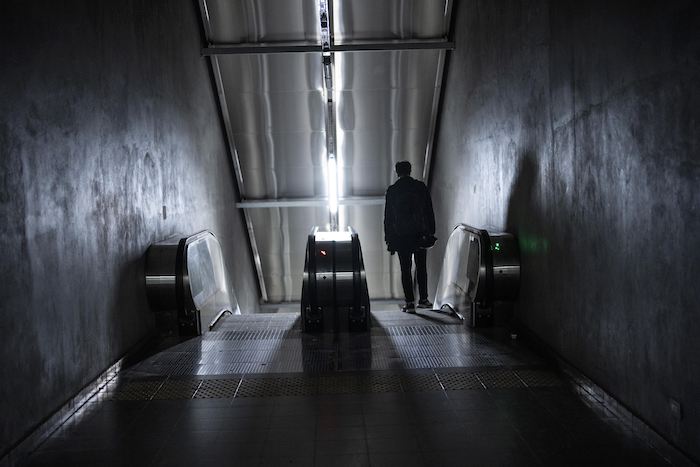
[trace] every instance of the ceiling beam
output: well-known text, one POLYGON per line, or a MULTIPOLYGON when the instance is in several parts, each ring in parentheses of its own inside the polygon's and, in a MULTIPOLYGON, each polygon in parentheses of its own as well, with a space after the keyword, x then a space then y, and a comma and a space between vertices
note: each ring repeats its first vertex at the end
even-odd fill
MULTIPOLYGON (((258 54, 303 53, 319 53, 323 51, 322 45, 289 44, 259 45, 212 45, 201 49, 201 55, 206 56, 225 55, 258 54)), ((453 50, 455 46, 453 41, 391 41, 389 42, 371 42, 336 44, 331 44, 328 52, 377 51, 423 50, 453 50)))
MULTIPOLYGON (((322 207, 327 206, 328 199, 324 197, 315 197, 313 198, 290 198, 270 199, 246 200, 236 203, 237 208, 247 209, 268 208, 301 207, 322 207)), ((385 196, 357 196, 341 198, 337 201, 339 205, 353 206, 368 205, 383 205, 385 201, 385 196)))
MULTIPOLYGON (((210 64, 212 86, 218 96, 219 109, 224 128, 224 132, 228 143, 227 148, 233 161, 235 176, 234 181, 239 195, 244 192, 243 178, 240 161, 233 135, 233 130, 230 119, 230 113, 227 104, 219 60, 217 56, 211 56, 209 60, 210 64)), ((244 211, 243 215, 247 231, 248 244, 255 268, 262 301, 267 303, 268 297, 267 290, 262 269, 262 262, 251 217, 248 212, 244 211)), ((211 36, 211 25, 206 0, 199 0, 200 13, 207 42, 211 36)))

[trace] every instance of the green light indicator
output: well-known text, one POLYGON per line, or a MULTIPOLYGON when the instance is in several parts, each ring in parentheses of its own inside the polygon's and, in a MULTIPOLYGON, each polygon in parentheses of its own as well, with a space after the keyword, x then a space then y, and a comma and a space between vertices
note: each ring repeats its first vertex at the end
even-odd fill
POLYGON ((500 244, 498 241, 495 245, 494 250, 496 251, 500 251, 500 244))

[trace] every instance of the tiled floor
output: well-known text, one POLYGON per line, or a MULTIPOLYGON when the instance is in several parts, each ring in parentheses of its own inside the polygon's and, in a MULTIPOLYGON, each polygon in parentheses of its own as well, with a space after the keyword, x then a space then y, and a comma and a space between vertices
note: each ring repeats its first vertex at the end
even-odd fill
POLYGON ((587 396, 545 365, 541 359, 497 329, 474 332, 454 319, 436 312, 422 311, 416 316, 401 314, 395 304, 378 303, 374 305, 372 331, 366 335, 310 336, 300 333, 297 313, 281 313, 227 317, 215 331, 155 354, 123 372, 50 438, 29 458, 29 465, 113 466, 280 465, 323 466, 391 466, 650 465, 669 465, 598 401, 587 396))

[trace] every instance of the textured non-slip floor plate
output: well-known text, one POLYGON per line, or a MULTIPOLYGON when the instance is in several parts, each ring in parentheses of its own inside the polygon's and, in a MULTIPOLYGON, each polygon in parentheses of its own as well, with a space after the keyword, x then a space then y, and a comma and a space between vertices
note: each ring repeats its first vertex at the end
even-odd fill
POLYGON ((180 376, 197 375, 300 373, 315 374, 368 370, 422 369, 463 367, 468 368, 509 366, 529 368, 543 364, 537 356, 501 335, 496 337, 469 330, 460 321, 435 312, 422 310, 417 316, 404 314, 397 311, 373 311, 371 332, 332 335, 324 334, 305 334, 301 332, 298 313, 228 316, 218 325, 216 330, 203 336, 177 345, 140 363, 132 371, 144 375, 180 376))
POLYGON ((415 316, 393 311, 374 311, 372 332, 361 334, 305 335, 299 330, 298 313, 227 317, 215 331, 184 342, 148 358, 115 377, 29 459, 29 466, 79 465, 210 466, 228 465, 261 466, 298 465, 310 466, 455 465, 664 465, 664 460, 593 397, 582 399, 564 378, 546 366, 542 360, 498 330, 471 330, 448 316, 422 310, 415 316))
POLYGON ((220 399, 233 398, 238 390, 241 380, 239 377, 234 379, 226 380, 220 380, 216 379, 212 380, 203 380, 193 395, 193 398, 202 399, 220 399))
POLYGON ((178 400, 195 398, 226 399, 226 398, 327 395, 338 394, 363 394, 392 392, 401 393, 460 390, 476 390, 506 388, 545 387, 561 386, 564 382, 555 372, 542 369, 523 369, 513 370, 497 368, 469 372, 462 369, 458 371, 433 370, 416 372, 399 369, 393 371, 350 373, 337 372, 320 375, 302 374, 280 377, 256 375, 220 377, 216 379, 186 378, 141 381, 134 378, 107 386, 103 391, 106 399, 121 400, 178 400))

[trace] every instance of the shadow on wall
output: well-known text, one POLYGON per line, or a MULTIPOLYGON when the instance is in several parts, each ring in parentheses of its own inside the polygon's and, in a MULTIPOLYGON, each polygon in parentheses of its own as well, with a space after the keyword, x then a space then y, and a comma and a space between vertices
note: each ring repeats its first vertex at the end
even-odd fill
MULTIPOLYGON (((563 214, 559 211, 546 214, 537 197, 537 188, 544 185, 539 181, 539 164, 534 151, 528 148, 522 155, 512 187, 508 203, 506 223, 506 231, 515 235, 518 239, 521 257, 521 264, 527 268, 529 260, 537 258, 546 258, 552 246, 550 237, 555 223, 561 220, 558 216, 563 214)), ((538 272, 545 272, 540 269, 546 264, 536 264, 538 272)), ((547 180, 546 183, 555 183, 555 180, 547 180)))
POLYGON ((123 263, 118 272, 117 281, 114 287, 110 308, 111 317, 110 321, 116 328, 111 332, 119 332, 121 341, 129 342, 129 347, 137 344, 140 340, 152 338, 155 334, 155 318, 147 300, 145 282, 145 252, 143 254, 133 257, 123 263), (145 328, 149 330, 147 336, 139 335, 137 331, 145 328))
POLYGON ((529 232, 535 231, 538 219, 536 205, 533 195, 534 189, 538 176, 538 169, 533 150, 526 150, 522 156, 515 177, 508 203, 506 223, 505 227, 507 232, 515 234, 519 239, 520 245, 522 250, 522 241, 521 234, 527 237, 529 232))
POLYGON ((517 237, 520 250, 521 278, 518 312, 516 326, 522 321, 532 326, 528 311, 535 309, 541 301, 547 299, 538 288, 542 282, 535 275, 539 276, 546 275, 546 257, 550 244, 545 231, 547 222, 541 207, 536 198, 536 191, 539 184, 539 169, 536 154, 533 149, 526 149, 522 155, 515 175, 508 203, 505 230, 517 237))
POLYGON ((572 215, 567 200, 563 198, 564 189, 556 178, 541 180, 540 162, 534 149, 527 149, 522 154, 514 180, 507 207, 506 230, 517 237, 520 251, 521 273, 518 320, 541 337, 545 338, 557 348, 561 349, 566 343, 560 329, 562 316, 554 311, 566 307, 575 315, 588 298, 584 296, 571 297, 568 285, 571 281, 583 280, 572 265, 583 266, 575 254, 576 243, 571 229, 572 215), (557 202, 549 210, 541 203, 540 190, 545 190, 548 198, 557 198, 557 202))

